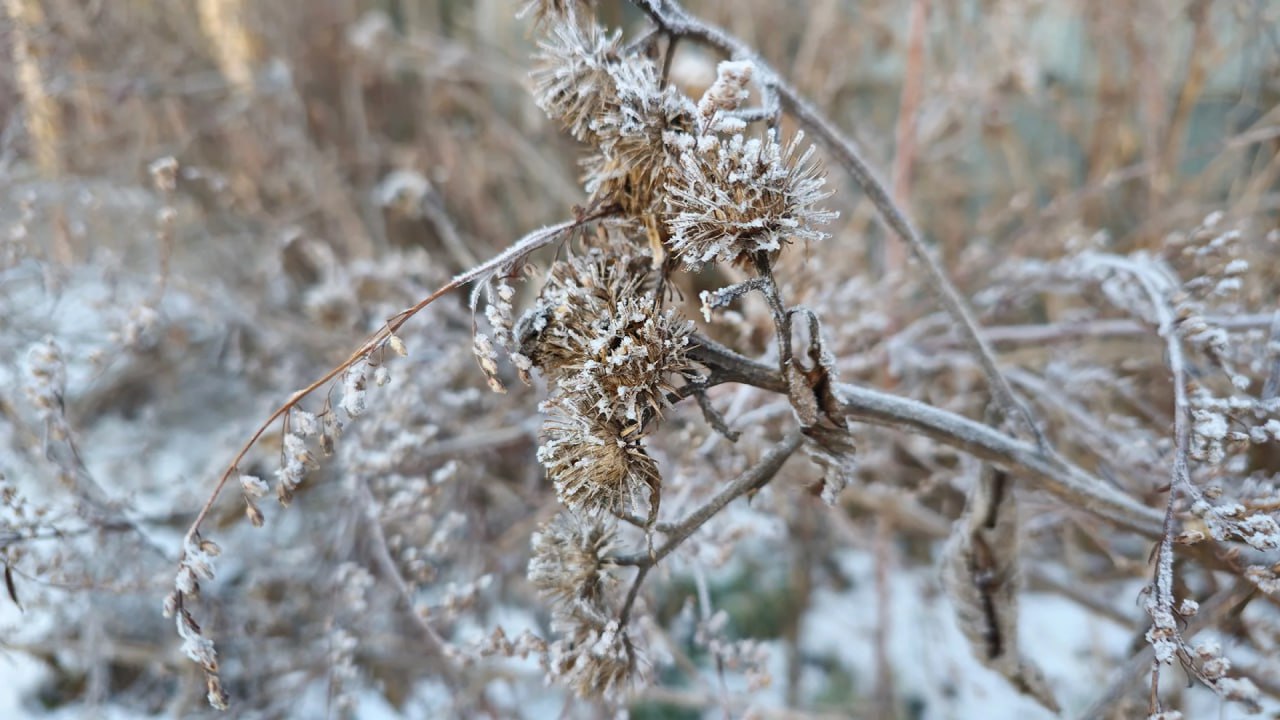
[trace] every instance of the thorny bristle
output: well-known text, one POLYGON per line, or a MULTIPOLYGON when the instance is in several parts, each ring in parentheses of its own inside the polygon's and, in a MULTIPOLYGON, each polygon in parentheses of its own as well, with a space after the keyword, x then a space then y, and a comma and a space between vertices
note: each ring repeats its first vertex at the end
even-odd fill
POLYGON ((569 24, 576 24, 581 18, 591 19, 591 9, 594 4, 594 0, 527 0, 516 14, 517 19, 532 16, 534 28, 553 28, 569 24))

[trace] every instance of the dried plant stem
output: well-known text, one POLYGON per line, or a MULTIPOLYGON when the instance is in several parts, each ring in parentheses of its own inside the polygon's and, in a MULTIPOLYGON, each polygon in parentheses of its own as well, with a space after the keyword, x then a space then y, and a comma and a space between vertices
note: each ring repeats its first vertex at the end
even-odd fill
POLYGON ((819 138, 855 181, 891 230, 907 243, 926 271, 930 285, 947 311, 959 325, 968 346, 978 360, 989 382, 993 396, 1007 418, 1017 417, 1040 448, 1048 449, 1049 445, 1026 405, 1020 400, 998 367, 992 350, 980 333, 973 314, 911 222, 890 196, 884 184, 865 160, 853 141, 843 136, 835 126, 748 45, 719 28, 693 17, 674 0, 631 0, 671 37, 692 38, 737 59, 748 59, 756 66, 759 83, 778 95, 782 107, 819 138))
POLYGON ((48 37, 43 3, 32 0, 4 0, 4 9, 9 21, 8 42, 16 86, 25 106, 25 123, 34 164, 45 178, 56 178, 61 171, 63 163, 59 146, 62 135, 62 122, 57 102, 48 92, 47 81, 39 63, 43 48, 39 47, 40 39, 48 37))
MULTIPOLYGON (((1143 504, 1111 485, 1054 454, 1048 454, 1037 446, 1016 440, 984 424, 920 402, 858 386, 841 384, 837 391, 842 400, 842 407, 848 418, 925 436, 968 453, 979 459, 1001 464, 1017 473, 1019 477, 1038 483, 1041 488, 1064 499, 1069 506, 1091 512, 1120 526, 1151 538, 1164 537, 1164 514, 1143 504)), ((773 368, 744 357, 721 345, 700 337, 690 357, 713 367, 709 383, 739 382, 781 394, 788 392, 786 384, 773 368)))
POLYGON ((1266 401, 1276 397, 1280 394, 1280 309, 1272 314, 1270 326, 1268 347, 1272 349, 1268 352, 1269 368, 1267 377, 1264 383, 1260 399, 1266 401))
POLYGON ((428 649, 433 655, 440 656, 447 643, 438 633, 433 626, 414 609, 412 589, 400 571, 392 555, 378 515, 378 504, 366 482, 360 482, 358 490, 361 501, 364 505, 369 535, 373 543, 374 557, 380 569, 392 583, 405 608, 407 613, 427 641, 428 649))
MULTIPOLYGON (((1173 594, 1173 545, 1176 528, 1175 503, 1181 492, 1192 496, 1199 494, 1191 484, 1189 465, 1189 450, 1191 438, 1191 410, 1186 388, 1186 376, 1184 352, 1178 337, 1174 314, 1153 275, 1154 270, 1124 258, 1102 257, 1100 263, 1131 275, 1142 288, 1152 306, 1158 326, 1157 332, 1165 341, 1165 357, 1171 376, 1174 398, 1174 453, 1171 484, 1163 521, 1162 533, 1157 551, 1156 573, 1152 587, 1154 602, 1158 607, 1172 615, 1175 601, 1173 594)), ((1150 713, 1157 713, 1160 707, 1158 692, 1161 663, 1153 654, 1151 665, 1150 713)), ((1177 643, 1182 644, 1182 633, 1174 628, 1177 643)))
POLYGON ((876 626, 873 632, 874 676, 875 689, 871 705, 879 717, 891 717, 895 714, 895 675, 890 650, 891 640, 893 595, 891 583, 891 575, 893 563, 892 547, 895 531, 892 519, 886 516, 877 516, 875 523, 872 551, 874 559, 875 613, 876 626))
POLYGON ((754 259, 760 282, 759 287, 769 307, 774 323, 779 356, 779 368, 785 376, 793 361, 791 318, 782 299, 767 253, 757 253, 754 259))
POLYGON ((566 232, 584 225, 611 216, 612 210, 606 209, 532 232, 494 258, 455 277, 435 292, 388 320, 385 326, 369 338, 345 360, 308 386, 296 392, 262 423, 239 450, 225 470, 186 533, 188 543, 194 540, 220 494, 247 454, 272 425, 283 417, 304 398, 332 381, 392 337, 408 320, 440 297, 503 268, 511 266, 530 253, 553 242, 566 232))

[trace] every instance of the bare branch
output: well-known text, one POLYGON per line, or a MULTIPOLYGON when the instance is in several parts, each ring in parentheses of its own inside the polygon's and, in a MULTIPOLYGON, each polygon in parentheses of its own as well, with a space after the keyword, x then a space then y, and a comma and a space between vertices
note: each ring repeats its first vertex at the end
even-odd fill
MULTIPOLYGON (((857 386, 842 384, 837 388, 848 418, 926 436, 982 459, 1001 464, 1047 491, 1064 499, 1070 506, 1088 511, 1148 537, 1158 538, 1163 536, 1163 515, 1056 455, 1047 455, 1036 446, 1018 441, 986 425, 920 402, 857 386)), ((713 382, 739 382, 783 394, 787 393, 787 385, 771 368, 746 358, 727 348, 704 338, 697 338, 698 345, 690 356, 713 367, 713 382)))

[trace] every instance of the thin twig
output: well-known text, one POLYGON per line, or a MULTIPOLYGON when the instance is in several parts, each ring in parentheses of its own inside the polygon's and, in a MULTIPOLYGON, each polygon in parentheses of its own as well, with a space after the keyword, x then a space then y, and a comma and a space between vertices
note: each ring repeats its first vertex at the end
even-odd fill
POLYGON ((771 448, 756 464, 733 480, 720 492, 684 519, 672 524, 664 531, 668 540, 651 553, 613 557, 614 564, 636 566, 640 568, 623 609, 623 619, 635 599, 635 595, 648 570, 669 555, 733 500, 764 487, 769 483, 804 440, 804 433, 792 429, 781 442, 771 448))
POLYGON ((667 538, 664 544, 652 552, 612 558, 614 564, 638 567, 638 572, 627 595, 620 613, 620 625, 625 626, 641 586, 650 569, 676 549, 695 532, 733 500, 743 495, 760 489, 773 479, 786 461, 804 441, 804 435, 798 430, 794 430, 768 452, 757 464, 734 479, 718 494, 684 519, 674 524, 665 532, 667 538))
POLYGON ((760 489, 773 479, 784 463, 798 448, 805 437, 798 429, 790 433, 767 453, 756 465, 733 480, 718 494, 684 519, 675 523, 667 534, 667 541, 655 551, 651 564, 660 561, 672 552, 723 508, 740 496, 760 489))
MULTIPOLYGON (((903 207, 908 206, 916 149, 917 115, 922 95, 923 83, 924 49, 930 0, 912 0, 909 13, 906 56, 895 134, 895 146, 894 165, 892 171, 893 199, 903 207)), ((892 245, 885 249, 883 266, 886 275, 901 273, 906 260, 899 245, 892 245)))
MULTIPOLYGON (((993 326, 982 328, 982 335, 990 344, 1019 346, 1024 345, 1042 346, 1051 343, 1074 342, 1083 338, 1098 339, 1130 337, 1150 334, 1152 330, 1151 324, 1129 319, 1096 319, 1074 322, 993 326)), ((1265 329, 1271 326, 1275 312, 1223 316, 1205 316, 1205 321, 1211 326, 1230 331, 1265 329)), ((940 335, 922 340, 919 347, 923 350, 938 350, 953 347, 962 340, 951 335, 940 335)), ((1274 336, 1280 341, 1280 331, 1274 336)))
POLYGON ((378 504, 366 482, 360 482, 358 489, 360 499, 364 506, 369 537, 372 541, 373 556, 383 574, 393 585, 411 620, 421 631, 428 644, 428 649, 437 656, 442 656, 442 652, 447 643, 423 616, 415 610, 413 592, 393 558, 378 514, 378 504))
POLYGON ((1267 377, 1259 399, 1265 402, 1280 395, 1280 310, 1276 310, 1272 315, 1270 326, 1267 357, 1270 365, 1267 377))
MULTIPOLYGON (((1153 603, 1171 614, 1175 600, 1173 596, 1173 544, 1175 532, 1175 503, 1180 494, 1193 496, 1197 494, 1191 483, 1189 467, 1189 449, 1191 437, 1191 410, 1186 388, 1185 356, 1177 332, 1175 316, 1152 270, 1128 259, 1110 256, 1101 256, 1097 259, 1101 264, 1131 275, 1148 297, 1156 317, 1158 334, 1164 339, 1166 348, 1165 357, 1171 376, 1174 398, 1174 453, 1171 484, 1164 514, 1162 534, 1157 551, 1156 574, 1152 585, 1153 603)), ((1151 690, 1150 713, 1159 711, 1158 691, 1161 663, 1153 654, 1151 669, 1151 690)), ((1183 644, 1182 634, 1175 629, 1177 643, 1183 644)))

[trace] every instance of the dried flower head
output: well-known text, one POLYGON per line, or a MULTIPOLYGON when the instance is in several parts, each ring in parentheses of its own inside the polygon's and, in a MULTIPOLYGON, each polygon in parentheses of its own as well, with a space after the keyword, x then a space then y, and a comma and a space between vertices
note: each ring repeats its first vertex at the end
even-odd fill
POLYGON ((649 263, 648 256, 632 251, 619 243, 614 246, 590 247, 581 253, 556 262, 551 269, 536 304, 521 317, 514 331, 522 353, 543 372, 554 377, 562 375, 562 368, 582 357, 585 344, 584 336, 595 319, 610 313, 623 298, 646 292, 649 263))
POLYGON ((688 356, 692 325, 672 311, 658 312, 653 292, 644 290, 649 261, 644 255, 619 253, 619 249, 591 248, 584 254, 556 263, 537 305, 522 318, 516 332, 521 339, 521 353, 557 382, 561 389, 579 396, 578 406, 591 408, 606 420, 621 419, 633 433, 650 419, 661 414, 675 378, 691 376, 693 368, 688 356))
POLYGON ((667 197, 667 222, 671 233, 670 250, 692 269, 711 261, 732 262, 761 251, 774 252, 791 240, 823 240, 827 235, 814 227, 831 222, 838 214, 820 209, 816 206, 831 194, 824 189, 825 177, 811 147, 799 152, 803 135, 799 133, 783 148, 772 131, 762 140, 736 135, 726 141, 713 136, 683 137, 679 172, 674 175, 667 197))
POLYGON ((636 678, 637 652, 627 632, 615 620, 604 623, 579 623, 569 637, 556 641, 549 649, 549 674, 572 688, 579 697, 602 697, 607 700, 619 700, 623 698, 636 678))
POLYGON ((532 537, 532 555, 528 569, 528 579, 539 592, 554 601, 558 615, 584 611, 595 614, 602 614, 607 606, 606 594, 614 579, 607 570, 612 566, 605 558, 616 540, 615 530, 601 519, 582 519, 571 513, 562 512, 541 527, 532 537))
POLYGON ((539 43, 540 49, 532 75, 535 102, 551 118, 560 122, 576 140, 594 143, 596 138, 593 125, 611 103, 617 102, 617 83, 612 73, 621 61, 621 37, 619 33, 608 35, 604 29, 594 24, 583 26, 573 23, 554 23, 549 38, 539 43))
POLYGON ((694 131, 697 109, 690 99, 673 87, 661 85, 656 67, 645 58, 631 58, 614 67, 612 74, 616 82, 616 101, 608 104, 593 125, 599 154, 584 161, 587 191, 596 203, 614 203, 628 216, 641 218, 662 213, 668 183, 679 162, 679 148, 668 141, 694 131))
POLYGON ((603 418, 590 407, 582 407, 580 398, 570 395, 560 395, 545 402, 543 408, 548 416, 543 428, 543 440, 537 454, 554 485, 558 497, 567 507, 593 515, 603 512, 628 512, 644 506, 642 495, 648 491, 649 517, 656 517, 661 481, 656 462, 641 445, 639 433, 623 428, 620 423, 603 418))

